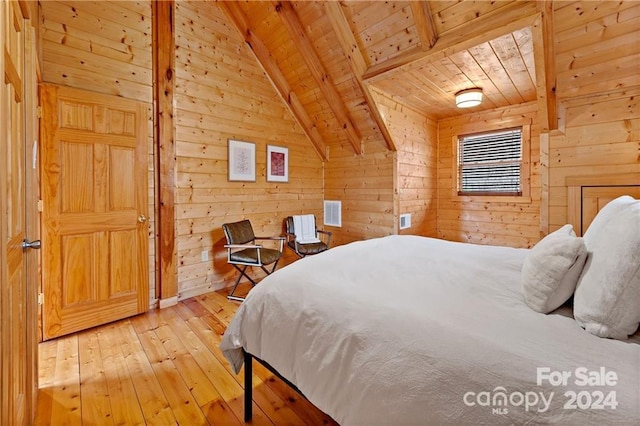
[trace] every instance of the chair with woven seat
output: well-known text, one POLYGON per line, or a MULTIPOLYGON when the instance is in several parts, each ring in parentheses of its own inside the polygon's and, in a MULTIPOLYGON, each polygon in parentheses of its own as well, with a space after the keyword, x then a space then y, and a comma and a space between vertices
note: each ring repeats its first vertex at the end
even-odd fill
POLYGON ((285 237, 280 236, 274 237, 256 237, 252 227, 250 221, 246 219, 238 222, 222 224, 222 226, 227 242, 225 246, 228 251, 228 263, 240 272, 231 292, 227 296, 229 300, 244 301, 243 297, 236 296, 234 293, 242 277, 246 277, 254 287, 258 283, 246 273, 247 267, 259 267, 268 275, 274 272, 282 255, 285 237), (255 242, 259 240, 267 240, 278 241, 279 245, 279 249, 266 248, 255 242), (271 268, 267 268, 268 265, 273 265, 271 268))
POLYGON ((286 218, 286 230, 287 246, 292 250, 300 257, 317 254, 326 251, 330 246, 331 236, 331 232, 321 230, 317 229, 315 222, 315 215, 308 215, 290 216, 286 218))

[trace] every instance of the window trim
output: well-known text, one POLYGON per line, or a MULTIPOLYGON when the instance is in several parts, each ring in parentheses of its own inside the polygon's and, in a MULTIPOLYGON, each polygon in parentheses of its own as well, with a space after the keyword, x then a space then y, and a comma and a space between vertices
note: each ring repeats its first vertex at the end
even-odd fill
POLYGON ((452 188, 452 199, 458 201, 466 201, 526 203, 531 203, 531 166, 530 162, 531 154, 531 123, 522 121, 518 123, 511 122, 502 127, 488 126, 482 129, 474 128, 473 131, 461 132, 452 136, 452 179, 453 183, 452 188), (519 127, 522 129, 522 160, 520 173, 521 185, 521 195, 515 195, 514 193, 501 195, 501 194, 484 193, 472 194, 465 193, 459 194, 460 175, 459 170, 459 139, 464 136, 503 131, 519 127))

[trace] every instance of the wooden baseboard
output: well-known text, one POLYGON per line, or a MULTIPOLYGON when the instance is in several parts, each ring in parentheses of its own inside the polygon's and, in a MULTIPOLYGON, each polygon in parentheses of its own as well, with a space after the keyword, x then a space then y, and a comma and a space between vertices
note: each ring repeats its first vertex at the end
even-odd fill
POLYGON ((172 296, 174 297, 159 300, 159 305, 160 309, 163 309, 172 306, 177 305, 178 301, 178 296, 172 296))

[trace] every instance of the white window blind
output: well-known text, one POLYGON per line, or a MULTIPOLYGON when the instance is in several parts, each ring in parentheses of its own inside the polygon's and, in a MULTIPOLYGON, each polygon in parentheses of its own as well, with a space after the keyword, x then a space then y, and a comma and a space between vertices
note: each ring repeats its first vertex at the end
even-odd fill
POLYGON ((523 158, 522 153, 522 128, 518 128, 487 133, 468 135, 459 137, 458 158, 458 195, 522 195, 521 171, 523 158))

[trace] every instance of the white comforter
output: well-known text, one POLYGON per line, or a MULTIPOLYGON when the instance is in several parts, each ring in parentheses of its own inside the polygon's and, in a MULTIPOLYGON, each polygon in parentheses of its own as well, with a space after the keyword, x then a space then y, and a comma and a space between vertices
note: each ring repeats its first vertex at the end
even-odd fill
POLYGON ((640 344, 638 338, 623 342, 599 338, 583 331, 571 317, 557 313, 543 315, 528 308, 521 293, 520 270, 528 250, 466 244, 412 236, 390 236, 337 247, 322 254, 300 260, 267 277, 251 291, 227 329, 220 347, 237 372, 242 367, 242 348, 269 363, 303 392, 310 401, 342 425, 512 424, 640 424, 640 344))

